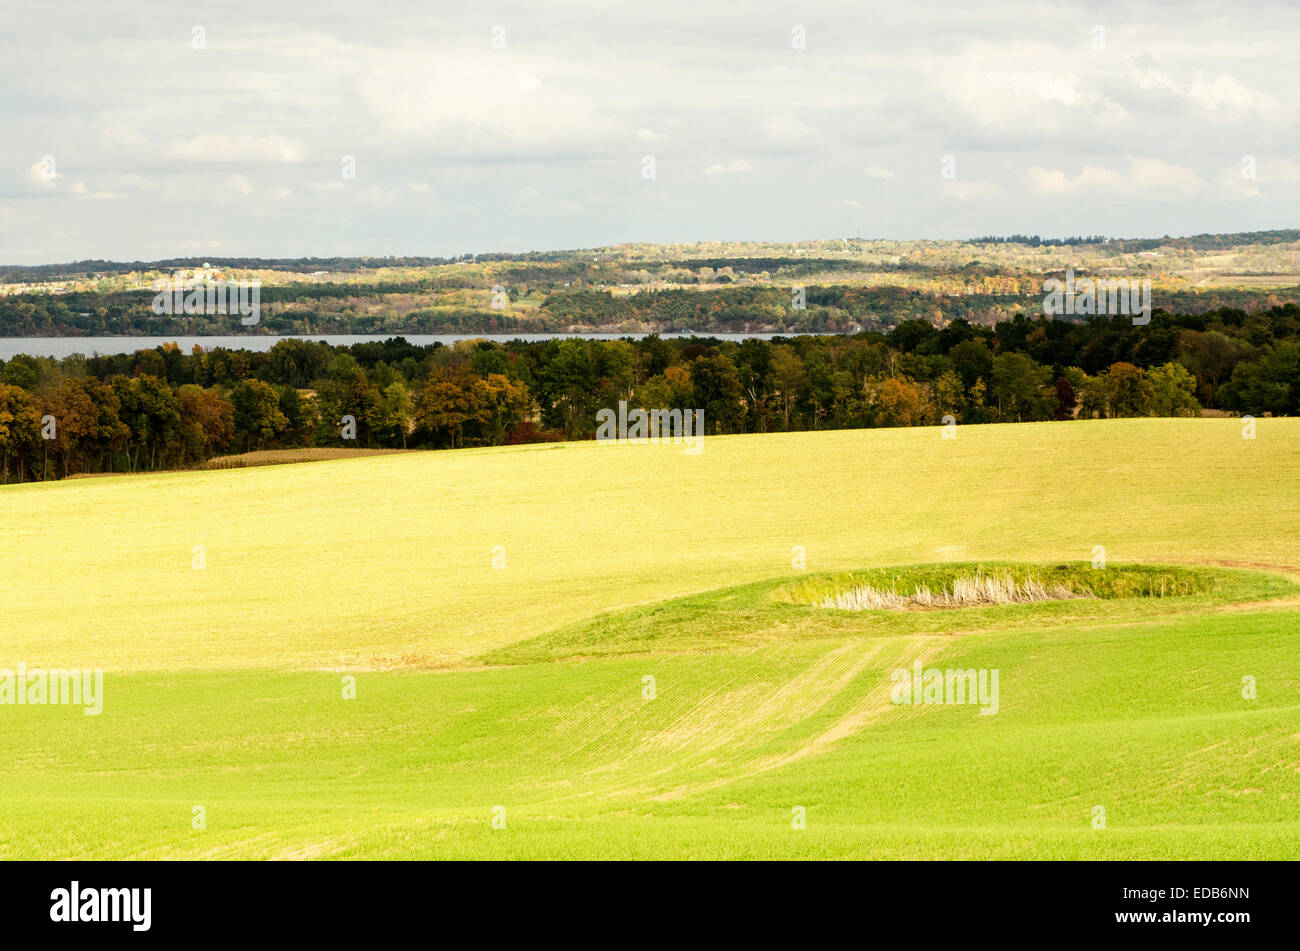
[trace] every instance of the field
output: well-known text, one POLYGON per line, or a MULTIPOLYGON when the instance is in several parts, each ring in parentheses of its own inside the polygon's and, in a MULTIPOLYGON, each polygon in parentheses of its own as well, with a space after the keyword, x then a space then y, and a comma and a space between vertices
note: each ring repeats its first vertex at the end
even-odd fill
POLYGON ((336 459, 356 458, 371 455, 393 454, 402 450, 392 449, 301 448, 299 449, 254 451, 211 458, 202 465, 203 469, 227 469, 298 463, 336 459))
POLYGON ((0 664, 104 669, 103 713, 56 705, 0 705, 0 856, 7 858, 599 858, 1300 858, 1300 420, 1262 418, 1251 441, 1235 419, 1124 420, 963 427, 949 440, 936 427, 707 438, 698 456, 674 446, 563 444, 370 456, 287 465, 27 484, 0 489, 0 556, 5 588, 0 664), (866 578, 908 584, 978 571, 1052 574, 1101 587, 1103 597, 935 610, 844 611, 820 607, 818 598, 866 578), (1000 708, 891 703, 891 671, 926 666, 1000 671, 1000 708))

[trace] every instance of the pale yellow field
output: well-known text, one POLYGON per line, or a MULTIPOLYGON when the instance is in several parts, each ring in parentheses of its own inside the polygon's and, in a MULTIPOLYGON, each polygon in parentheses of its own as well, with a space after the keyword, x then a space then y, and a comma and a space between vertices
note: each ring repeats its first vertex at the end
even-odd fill
POLYGON ((1259 420, 1256 440, 1243 440, 1239 421, 1226 420, 1128 420, 962 427, 952 441, 931 428, 709 438, 695 457, 679 447, 584 443, 404 454, 266 468, 83 480, 0 488, 0 569, 3 573, 5 656, 31 664, 96 666, 114 670, 166 670, 244 667, 338 668, 463 666, 491 647, 523 639, 600 611, 790 573, 793 545, 806 548, 808 571, 957 559, 1086 560, 1100 544, 1112 561, 1221 562, 1300 566, 1300 419, 1259 420), (206 569, 192 568, 194 546, 203 546, 206 569), (493 569, 494 546, 504 546, 505 570, 493 569))
POLYGON ((0 858, 847 858, 1294 859, 1299 855, 1300 597, 1281 572, 1214 571, 1205 593, 1163 596, 1170 563, 1221 562, 1284 567, 1300 578, 1300 420, 1259 420, 1256 440, 1243 440, 1236 419, 1048 423, 960 428, 952 441, 935 428, 712 438, 695 457, 674 446, 576 444, 379 456, 235 470, 101 478, 0 489, 0 563, 7 595, 0 623, 0 665, 105 667, 102 716, 64 704, 4 705, 0 725, 0 858), (1095 584, 1160 575, 1160 594, 925 611, 834 611, 797 601, 839 581, 818 572, 881 565, 892 582, 933 575, 915 562, 1012 561, 1026 572, 1080 571, 1100 544, 1111 566, 1095 584), (966 704, 894 704, 893 675, 916 662, 999 674, 998 714, 986 716, 966 704), (807 548, 807 574, 791 569, 793 546, 807 548))

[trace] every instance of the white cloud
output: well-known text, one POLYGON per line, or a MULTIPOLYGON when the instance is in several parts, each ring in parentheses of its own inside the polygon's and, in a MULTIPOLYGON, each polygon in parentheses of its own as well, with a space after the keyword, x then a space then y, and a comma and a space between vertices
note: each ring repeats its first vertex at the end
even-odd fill
POLYGON ((1265 119, 1280 119, 1288 112, 1276 99, 1253 89, 1229 75, 1220 75, 1212 80, 1206 80, 1199 70, 1187 94, 1188 100, 1211 116, 1237 121, 1256 116, 1265 119))
POLYGON ((1109 99, 1105 99, 1093 114, 1093 120, 1100 128, 1110 128, 1119 126, 1127 121, 1130 117, 1129 111, 1116 101, 1109 99))
POLYGON ((1131 160, 1126 182, 1135 189, 1139 191, 1174 193, 1189 196, 1200 192, 1206 184, 1195 171, 1186 167, 1175 165, 1158 158, 1135 158, 1131 160))
POLYGON ((1038 166, 1031 166, 1026 171, 1024 177, 1027 187, 1031 193, 1042 195, 1058 194, 1099 187, 1106 188, 1121 184, 1123 177, 1119 172, 1099 166, 1084 166, 1078 175, 1072 178, 1060 169, 1048 169, 1038 166))
POLYGON ((1300 198, 1283 160, 1300 160, 1300 113, 1280 105, 1294 101, 1295 71, 1284 68, 1300 27, 1300 5, 1274 3, 1266 15, 1228 18, 1213 5, 1137 0, 1107 26, 1108 49, 1090 51, 1088 23, 1074 6, 1042 8, 1061 30, 1009 8, 966 9, 952 2, 899 8, 886 17, 867 5, 822 4, 814 51, 797 56, 763 18, 738 19, 722 5, 662 0, 647 14, 610 7, 565 23, 563 43, 555 41, 553 11, 508 0, 509 50, 490 51, 485 22, 470 9, 424 10, 378 22, 356 7, 321 14, 303 3, 263 4, 256 17, 201 57, 184 42, 154 44, 107 5, 72 0, 65 35, 33 4, 17 4, 6 26, 23 38, 0 71, 1 201, 14 201, 23 245, 69 257, 171 255, 177 238, 156 236, 156 222, 179 202, 206 201, 213 233, 236 235, 230 253, 355 253, 579 247, 606 241, 756 234, 795 238, 832 231, 872 210, 872 230, 886 237, 920 237, 1035 229, 1048 199, 1054 230, 1138 235, 1243 230, 1266 220, 1243 217, 1241 199, 1252 192, 1285 203, 1300 198), (226 187, 229 175, 241 173, 274 210, 250 236, 245 203, 226 187), (930 158, 946 154, 981 181, 934 186, 930 158), (761 177, 765 200, 738 209, 722 185, 748 185, 761 177), (111 216, 84 199, 125 194, 133 201, 111 216), (346 153, 361 158, 359 181, 340 180, 338 158, 346 153), (1236 161, 1246 151, 1260 154, 1257 180, 1242 179, 1236 161), (64 181, 29 166, 47 152, 57 153, 64 181), (408 213, 435 202, 453 228, 430 228, 428 216, 408 213), (517 194, 527 185, 539 191, 519 228, 517 194), (661 179, 647 185, 637 162, 653 153, 661 179), (72 198, 53 216, 37 199, 72 198), (349 214, 327 213, 345 200, 349 214))
POLYGON ((1024 171, 1023 179, 1030 194, 1041 196, 1063 195, 1101 189, 1115 189, 1131 194, 1172 193, 1190 195, 1200 192, 1205 183, 1192 169, 1172 164, 1161 159, 1132 157, 1128 161, 1127 173, 1100 166, 1085 165, 1078 174, 1072 177, 1062 170, 1031 166, 1024 171))
POLYGON ((1289 184, 1300 183, 1300 162, 1287 159, 1266 159, 1258 163, 1258 179, 1264 182, 1271 183, 1275 182, 1289 184))
POLYGON ((227 177, 224 183, 224 187, 239 194, 245 198, 255 190, 253 183, 245 176, 241 174, 234 174, 227 177))
POLYGON ((1141 90, 1148 93, 1166 93, 1176 96, 1182 96, 1182 91, 1177 82, 1165 72, 1149 64, 1140 64, 1136 62, 1130 62, 1130 79, 1141 90))
POLYGON ((1272 189, 1276 186, 1300 185, 1300 162, 1288 159, 1260 159, 1250 156, 1244 156, 1241 162, 1221 169, 1217 180, 1227 194, 1233 197, 1254 197, 1260 195, 1265 188, 1272 189))
POLYGON ((555 82, 542 83, 533 76, 560 72, 562 63, 523 58, 527 70, 506 67, 500 57, 460 52, 431 54, 426 50, 412 47, 393 52, 358 80, 357 91, 363 106, 376 123, 386 151, 415 146, 425 154, 462 159, 543 159, 561 156, 614 154, 616 140, 628 134, 616 122, 597 111, 589 94, 570 90, 555 82))
POLYGON ((943 192, 962 201, 996 198, 1003 194, 1002 188, 995 183, 986 181, 976 181, 946 180, 942 183, 943 192))
POLYGON ((58 178, 64 177, 57 172, 57 164, 44 159, 30 165, 27 170, 26 180, 29 185, 38 190, 46 191, 54 189, 58 178))
POLYGON ((1043 43, 1022 43, 1011 46, 974 42, 961 53, 924 61, 925 94, 917 105, 936 123, 985 143, 1005 144, 1075 132, 1093 122, 1112 126, 1125 117, 1124 109, 1103 92, 1102 79, 1085 75, 1090 61, 1063 59, 1059 49, 1043 43))
POLYGON ((1275 96, 1258 90, 1229 74, 1221 73, 1208 80, 1203 70, 1197 69, 1191 82, 1186 85, 1179 82, 1168 72, 1156 66, 1149 56, 1130 63, 1129 78, 1134 87, 1151 97, 1153 101, 1176 102, 1194 111, 1201 119, 1216 122, 1240 122, 1252 119, 1281 120, 1288 118, 1288 112, 1275 96))
POLYGON ((710 166, 705 169, 705 174, 710 175, 714 175, 738 173, 748 173, 753 171, 753 168, 749 162, 742 158, 733 158, 729 162, 723 163, 716 163, 710 166))
POLYGON ((221 133, 202 133, 188 140, 176 140, 167 145, 164 151, 166 157, 186 161, 229 163, 297 163, 303 161, 306 149, 301 141, 277 135, 262 137, 221 133))
POLYGON ((789 114, 782 114, 765 119, 761 122, 760 127, 765 143, 782 150, 794 150, 805 149, 819 143, 821 139, 820 134, 796 117, 789 114))

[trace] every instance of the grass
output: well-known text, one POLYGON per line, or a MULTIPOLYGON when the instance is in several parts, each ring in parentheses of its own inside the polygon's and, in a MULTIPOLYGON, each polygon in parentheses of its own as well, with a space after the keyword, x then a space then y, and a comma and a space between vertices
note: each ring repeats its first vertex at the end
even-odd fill
POLYGON ((1236 569, 1159 566, 1112 566, 1089 581, 1092 589, 1101 593, 1092 599, 967 607, 958 612, 858 612, 827 610, 819 603, 826 593, 850 588, 864 579, 885 579, 897 587, 905 577, 913 584, 943 584, 943 580, 983 570, 997 570, 1020 576, 1035 572, 1055 577, 1082 573, 1076 566, 1037 567, 999 563, 953 563, 776 579, 679 598, 600 615, 490 652, 480 658, 489 665, 515 665, 584 658, 764 648, 838 636, 940 637, 1078 623, 1136 624, 1171 617, 1199 617, 1221 610, 1288 601, 1298 594, 1296 582, 1277 574, 1236 569), (1150 598, 1145 594, 1162 577, 1176 580, 1188 592, 1180 597, 1150 598))
POLYGON ((1111 599, 1181 597, 1207 593, 1229 595, 1232 585, 1228 576, 1202 569, 1162 565, 1112 565, 1105 571, 1101 563, 1070 563, 1053 565, 979 564, 948 563, 862 571, 811 579, 791 586, 787 596, 794 601, 852 610, 915 606, 948 607, 1069 599, 1078 597, 1111 599))
POLYGON ((1294 664, 1298 611, 1171 619, 1153 626, 1089 624, 958 638, 831 639, 757 651, 606 658, 595 661, 461 672, 378 672, 359 675, 356 700, 341 700, 340 675, 318 672, 127 674, 111 682, 111 703, 97 722, 72 710, 26 708, 4 721, 7 769, 0 851, 8 857, 582 857, 1205 857, 1296 857, 1296 735, 1300 688, 1294 664), (890 670, 938 648, 933 663, 1002 670, 1002 711, 982 718, 969 707, 894 707, 876 693, 890 670), (1240 677, 1253 670, 1260 681, 1257 701, 1240 697, 1240 677), (792 809, 801 804, 809 816, 806 834, 790 829, 792 809), (1107 807, 1107 830, 1091 828, 1093 806, 1107 807), (862 724, 835 742, 821 741, 847 721, 862 724), (190 827, 195 804, 206 808, 206 829, 190 827), (492 830, 493 807, 506 807, 506 829, 492 830), (644 677, 655 677, 656 696, 646 700, 644 677))
POLYGON ((1033 576, 1017 581, 1008 574, 987 575, 977 574, 953 578, 951 589, 943 588, 936 593, 924 584, 908 592, 900 593, 894 588, 886 590, 864 585, 825 598, 818 604, 823 607, 851 610, 902 609, 911 607, 928 608, 956 608, 980 605, 996 605, 1072 599, 1092 595, 1079 593, 1063 585, 1046 586, 1033 576))
POLYGON ((1256 440, 1242 440, 1237 420, 1104 421, 965 427, 950 441, 931 428, 709 438, 697 457, 670 445, 559 444, 392 455, 214 472, 183 472, 0 488, 0 566, 4 566, 5 651, 30 662, 126 670, 454 668, 476 663, 480 655, 607 611, 789 574, 795 545, 805 551, 808 572, 978 559, 1040 564, 1089 559, 1100 544, 1111 562, 1169 564, 1212 562, 1300 566, 1300 534, 1290 473, 1300 471, 1300 427, 1294 419, 1258 420, 1256 440), (203 546, 206 569, 194 570, 195 546, 203 546), (505 570, 492 568, 495 547, 504 549, 505 570))
POLYGON ((30 485, 0 489, 0 556, 6 592, 1 662, 106 668, 104 713, 92 718, 69 706, 0 706, 0 856, 8 858, 784 857, 975 858, 1295 858, 1300 855, 1300 596, 1300 516, 1293 502, 1300 424, 1261 419, 1253 442, 1230 420, 1144 420, 962 428, 954 441, 927 429, 711 438, 694 458, 668 446, 545 445, 444 453, 411 453, 283 466, 30 485), (818 606, 819 598, 863 584, 941 590, 978 573, 1053 584, 1086 580, 1094 597, 925 611, 837 611, 818 606), (890 671, 923 665, 1000 670, 1000 711, 890 703, 890 671), (1109 568, 1082 568, 1104 545, 1109 568), (1106 829, 1092 828, 1094 806, 1106 808, 1106 829), (807 829, 791 828, 794 807, 805 809, 807 829), (206 568, 190 567, 202 544, 206 568))

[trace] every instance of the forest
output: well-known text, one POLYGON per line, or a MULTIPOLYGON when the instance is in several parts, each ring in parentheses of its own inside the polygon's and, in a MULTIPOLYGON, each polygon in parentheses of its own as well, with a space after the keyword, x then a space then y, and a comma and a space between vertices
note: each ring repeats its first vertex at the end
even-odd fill
POLYGON ((707 337, 598 340, 567 338, 540 342, 475 340, 419 346, 400 337, 345 346, 288 338, 261 352, 195 347, 187 354, 174 343, 129 354, 55 359, 20 355, 0 365, 0 449, 4 482, 60 478, 82 474, 186 468, 231 452, 307 447, 446 448, 594 438, 598 411, 626 399, 633 407, 703 409, 708 434, 934 425, 949 417, 962 424, 1148 416, 1293 415, 1300 411, 1300 306, 1290 304, 1252 313, 1233 309, 1174 315, 1157 309, 1150 324, 1136 327, 1127 316, 1070 321, 1018 316, 986 328, 959 318, 938 327, 926 320, 906 320, 886 332, 727 341, 707 337))
POLYGON ((83 261, 70 264, 0 268, 0 336, 97 336, 378 334, 382 335, 612 332, 619 333, 887 333, 908 320, 942 322, 959 319, 990 328, 1019 314, 1042 314, 1045 281, 1061 278, 1068 269, 1079 275, 1149 281, 1155 305, 1173 314, 1201 314, 1228 308, 1252 313, 1300 301, 1300 231, 1281 231, 1179 238, 1121 239, 1090 237, 988 236, 970 241, 823 240, 790 244, 717 242, 677 245, 631 244, 582 250, 427 257, 171 260, 126 263, 83 261), (239 316, 214 313, 160 314, 151 306, 160 282, 179 279, 203 285, 241 280, 261 284, 259 319, 254 327, 242 325, 239 316))

